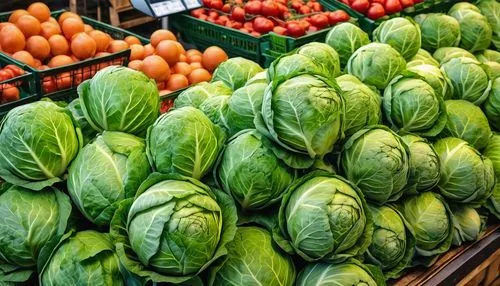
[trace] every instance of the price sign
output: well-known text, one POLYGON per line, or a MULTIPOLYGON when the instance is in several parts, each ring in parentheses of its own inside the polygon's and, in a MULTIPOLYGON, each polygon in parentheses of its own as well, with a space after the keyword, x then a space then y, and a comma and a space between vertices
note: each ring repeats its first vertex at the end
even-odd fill
POLYGON ((198 8, 202 6, 201 0, 131 0, 131 3, 134 8, 150 16, 158 18, 177 13, 198 8))

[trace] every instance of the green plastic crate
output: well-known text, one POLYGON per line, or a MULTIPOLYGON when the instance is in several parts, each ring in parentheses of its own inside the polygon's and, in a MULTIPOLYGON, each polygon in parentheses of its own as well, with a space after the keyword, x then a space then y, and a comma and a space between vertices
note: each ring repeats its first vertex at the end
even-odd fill
MULTIPOLYGON (((0 103, 0 118, 2 118, 7 112, 16 107, 28 103, 33 102, 38 100, 40 98, 36 92, 35 87, 34 74, 27 72, 20 76, 15 77, 11 79, 0 82, 0 96, 3 92, 3 90, 11 86, 18 88, 20 93, 20 99, 16 101, 5 103, 0 103)), ((0 69, 7 65, 11 63, 3 58, 0 58, 0 69)), ((22 65, 20 66, 23 70, 27 71, 26 66, 22 65)))
POLYGON ((174 30, 181 34, 184 41, 194 45, 199 49, 203 50, 214 45, 221 47, 231 57, 243 57, 261 64, 261 43, 267 39, 266 35, 259 37, 255 37, 247 33, 242 32, 238 30, 229 28, 202 20, 198 19, 187 14, 178 14, 173 16, 171 22, 174 30))
MULTIPOLYGON (((130 54, 130 49, 98 58, 94 58, 78 62, 70 65, 44 70, 40 70, 27 66, 26 67, 34 76, 35 88, 38 95, 42 97, 49 97, 53 99, 63 100, 65 97, 69 101, 71 96, 73 95, 78 85, 83 81, 92 77, 98 71, 108 65, 127 65, 130 54)), ((84 23, 89 25, 108 34, 115 39, 122 39, 128 36, 135 36, 144 44, 150 43, 148 39, 122 29, 82 16, 84 23)), ((22 67, 23 64, 0 52, 0 57, 9 62, 22 67)), ((0 22, 7 20, 12 12, 0 13, 0 22)), ((52 11, 52 16, 57 19, 65 10, 52 11)))

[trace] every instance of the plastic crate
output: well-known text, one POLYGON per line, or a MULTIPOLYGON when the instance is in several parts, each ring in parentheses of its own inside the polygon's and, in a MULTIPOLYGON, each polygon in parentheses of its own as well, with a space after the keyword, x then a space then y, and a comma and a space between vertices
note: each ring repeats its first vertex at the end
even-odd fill
MULTIPOLYGON (((15 107, 38 100, 40 98, 36 92, 35 87, 34 75, 30 72, 26 72, 26 68, 24 66, 20 66, 24 71, 25 69, 25 74, 0 82, 0 95, 2 95, 4 90, 16 87, 19 91, 20 99, 15 101, 3 103, 2 104, 0 100, 0 119, 9 111, 15 107)), ((0 57, 0 68, 2 68, 10 63, 4 59, 0 57)))
MULTIPOLYGON (((56 98, 61 100, 72 95, 81 82, 92 77, 96 72, 105 67, 111 65, 127 65, 130 54, 130 49, 97 58, 89 59, 65 66, 43 70, 39 70, 28 66, 26 68, 34 75, 35 89, 39 96, 44 97, 56 98)), ((148 39, 122 29, 82 16, 84 23, 89 25, 108 34, 115 39, 122 39, 128 36, 135 36, 144 44, 150 43, 148 39)), ((9 62, 22 67, 23 64, 11 58, 5 54, 0 53, 0 57, 9 62)), ((12 12, 0 13, 0 22, 7 20, 12 12)), ((52 16, 57 19, 65 10, 52 11, 52 16)))
POLYGON ((187 14, 177 14, 172 17, 171 23, 175 31, 180 33, 184 41, 194 45, 199 49, 203 50, 214 45, 221 47, 231 57, 243 57, 261 64, 261 48, 260 44, 267 39, 267 35, 256 37, 238 30, 232 29, 202 20, 198 19, 187 14))

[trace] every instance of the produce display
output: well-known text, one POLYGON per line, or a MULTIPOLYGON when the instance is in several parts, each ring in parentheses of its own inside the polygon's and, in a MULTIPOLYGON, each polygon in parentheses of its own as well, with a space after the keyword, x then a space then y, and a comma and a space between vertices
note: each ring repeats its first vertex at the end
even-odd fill
POLYGON ((7 65, 0 69, 0 104, 8 103, 11 102, 16 101, 20 99, 20 93, 19 86, 22 82, 15 81, 13 82, 9 81, 9 83, 1 83, 13 79, 26 73, 25 71, 17 66, 13 65, 7 65))
POLYGON ((329 11, 325 11, 324 7, 316 0, 266 0, 262 1, 258 0, 243 1, 203 0, 204 7, 190 11, 190 15, 199 19, 244 32, 259 37, 270 32, 291 37, 300 37, 335 25, 338 23, 350 21, 350 16, 344 10, 329 11))
MULTIPOLYGON (((164 29, 154 32, 149 45, 134 44, 152 53, 145 58, 137 57, 129 67, 113 65, 105 67, 78 86, 78 98, 68 103, 45 99, 13 108, 0 122, 0 260, 0 284, 57 285, 147 285, 264 285, 268 286, 355 285, 381 286, 403 276, 414 266, 431 267, 440 256, 456 246, 480 239, 487 223, 498 223, 500 216, 500 55, 491 36, 468 44, 469 17, 485 17, 490 26, 491 14, 481 15, 481 9, 492 0, 481 0, 478 6, 463 2, 451 7, 448 18, 441 14, 419 15, 414 18, 395 17, 378 26, 371 37, 351 23, 339 23, 329 33, 324 43, 311 42, 279 57, 266 69, 249 59, 228 56, 214 46, 202 53, 192 50, 184 52, 173 34, 164 29), (187 77, 189 86, 178 93, 170 107, 160 103, 160 93, 174 91, 166 86, 175 74, 187 77), (187 66, 206 71, 209 76, 193 82, 180 71, 187 66), (451 29, 455 32, 442 34, 425 27, 444 23, 455 23, 435 29, 451 29), (165 69, 149 66, 149 59, 162 65, 165 69)), ((224 4, 214 0, 209 5, 224 4)), ((480 32, 469 35, 484 37, 480 32)))
POLYGON ((334 0, 341 2, 350 7, 354 10, 364 15, 373 20, 375 20, 394 14, 399 13, 406 9, 411 10, 416 4, 424 2, 424 0, 334 0))

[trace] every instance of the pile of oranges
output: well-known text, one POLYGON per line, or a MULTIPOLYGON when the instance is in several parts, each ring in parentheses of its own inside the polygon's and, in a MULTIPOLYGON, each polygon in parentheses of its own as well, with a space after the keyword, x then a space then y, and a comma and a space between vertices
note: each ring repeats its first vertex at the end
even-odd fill
POLYGON ((192 84, 210 80, 213 72, 219 64, 228 59, 228 55, 220 48, 215 46, 207 48, 203 53, 195 49, 187 50, 179 43, 173 33, 164 29, 155 31, 151 36, 149 44, 143 46, 139 44, 132 44, 130 47, 131 51, 130 60, 128 67, 137 70, 144 72, 147 76, 155 80, 161 95, 187 87, 192 84))

